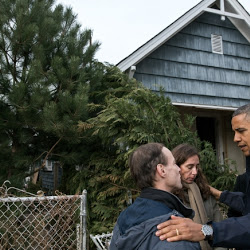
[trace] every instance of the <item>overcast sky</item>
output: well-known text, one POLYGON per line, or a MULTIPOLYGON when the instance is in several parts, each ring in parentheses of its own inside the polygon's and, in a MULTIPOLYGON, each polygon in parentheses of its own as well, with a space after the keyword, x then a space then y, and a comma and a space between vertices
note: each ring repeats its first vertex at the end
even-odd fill
MULTIPOLYGON (((102 44, 96 55, 97 59, 102 62, 108 62, 112 64, 116 64, 126 57, 131 53, 150 39, 165 28, 190 9, 200 2, 200 0, 56 0, 56 3, 61 3, 66 6, 71 6, 74 13, 78 15, 77 18, 78 22, 82 25, 82 28, 89 28, 93 30, 93 40, 97 40, 102 44)), ((249 13, 250 11, 250 0, 238 0, 249 13)))

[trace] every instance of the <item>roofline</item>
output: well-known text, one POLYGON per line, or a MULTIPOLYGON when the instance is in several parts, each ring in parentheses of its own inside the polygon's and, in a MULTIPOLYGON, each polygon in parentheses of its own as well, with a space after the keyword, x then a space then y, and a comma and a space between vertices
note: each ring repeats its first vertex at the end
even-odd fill
MULTIPOLYGON (((182 29, 203 13, 208 10, 207 8, 218 1, 214 0, 203 0, 200 2, 163 30, 136 50, 128 56, 121 61, 116 65, 121 71, 125 71, 142 60, 172 37, 182 29)), ((250 29, 250 17, 248 13, 237 0, 226 0, 231 5, 233 9, 240 13, 243 17, 244 20, 247 24, 250 29)), ((233 20, 232 15, 228 14, 224 11, 225 16, 228 16, 231 21, 233 20)), ((246 39, 250 42, 250 37, 243 34, 246 39)), ((239 29, 239 31, 244 33, 245 29, 239 29)), ((237 25, 237 22, 232 22, 236 25, 237 25)))
POLYGON ((250 25, 250 16, 248 12, 243 6, 243 5, 238 2, 238 0, 234 1, 230 0, 228 0, 230 4, 231 4, 234 9, 235 9, 243 15, 245 20, 247 21, 248 25, 250 25))
POLYGON ((151 39, 148 41, 127 57, 117 64, 121 71, 125 71, 126 70, 131 66, 138 63, 140 61, 152 52, 152 48, 153 46, 153 51, 159 47, 178 32, 179 30, 183 28, 191 22, 197 15, 197 7, 202 10, 203 10, 205 5, 207 7, 208 4, 206 2, 212 3, 216 0, 205 0, 207 1, 202 1, 196 5, 191 9, 185 13, 175 21, 151 39), (185 24, 183 27, 183 23, 185 24))

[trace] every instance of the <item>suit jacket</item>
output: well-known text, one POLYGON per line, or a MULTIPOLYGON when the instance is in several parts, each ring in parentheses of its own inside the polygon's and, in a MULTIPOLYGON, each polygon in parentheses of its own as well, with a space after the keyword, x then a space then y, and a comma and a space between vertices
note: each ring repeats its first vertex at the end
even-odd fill
MULTIPOLYGON (((238 176, 237 177, 236 182, 234 187, 233 192, 241 192, 247 195, 247 194, 250 195, 250 184, 249 186, 250 178, 250 156, 247 156, 246 159, 246 171, 245 173, 238 176)), ((250 204, 246 204, 248 208, 247 209, 245 213, 242 213, 235 210, 231 208, 228 209, 228 217, 238 217, 244 215, 242 214, 247 214, 247 212, 250 212, 249 210, 250 204)), ((250 203, 250 200, 248 199, 249 200, 248 203, 250 203)))
MULTIPOLYGON (((250 156, 246 157, 246 172, 243 174, 238 176, 236 180, 236 183, 234 187, 234 192, 241 192, 245 195, 243 199, 245 206, 244 210, 240 211, 237 211, 230 207, 229 206, 228 213, 228 217, 238 217, 249 214, 250 212, 250 156)), ((236 250, 250 250, 250 248, 241 248, 237 247, 236 250)))

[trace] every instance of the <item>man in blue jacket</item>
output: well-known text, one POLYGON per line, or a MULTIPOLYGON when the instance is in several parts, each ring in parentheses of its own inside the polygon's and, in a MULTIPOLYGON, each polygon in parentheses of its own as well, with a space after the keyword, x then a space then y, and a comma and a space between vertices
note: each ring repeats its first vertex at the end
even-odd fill
MULTIPOLYGON (((139 147, 130 155, 129 164, 131 174, 134 178, 137 185, 141 192, 140 196, 136 199, 134 203, 123 211, 119 216, 113 231, 113 235, 110 246, 110 250, 131 250, 135 249, 140 250, 177 250, 200 250, 199 243, 184 241, 172 242, 162 241, 154 234, 157 230, 156 226, 161 223, 169 219, 171 215, 193 218, 194 214, 193 210, 185 206, 172 192, 176 189, 182 188, 180 173, 180 168, 175 164, 175 160, 171 152, 163 145, 159 143, 149 143, 139 147)), ((176 229, 176 234, 180 233, 176 229)))
MULTIPOLYGON (((243 200, 243 202, 237 203, 234 199, 228 200, 227 205, 232 206, 233 210, 237 210, 244 216, 238 217, 232 217, 220 222, 213 222, 209 225, 210 227, 205 236, 201 231, 202 225, 195 223, 188 219, 182 219, 174 217, 170 220, 159 225, 158 226, 159 231, 155 234, 162 240, 166 239, 170 242, 181 240, 199 241, 205 239, 209 240, 211 245, 215 247, 217 246, 234 248, 249 249, 250 247, 250 182, 249 184, 250 179, 247 171, 246 175, 245 192, 240 194, 238 198, 243 200), (177 236, 175 232, 177 228, 179 234, 177 236), (238 208, 234 205, 238 205, 241 204, 238 208)), ((246 157, 250 157, 250 103, 239 108, 233 113, 232 122, 232 128, 235 134, 233 139, 246 157)))

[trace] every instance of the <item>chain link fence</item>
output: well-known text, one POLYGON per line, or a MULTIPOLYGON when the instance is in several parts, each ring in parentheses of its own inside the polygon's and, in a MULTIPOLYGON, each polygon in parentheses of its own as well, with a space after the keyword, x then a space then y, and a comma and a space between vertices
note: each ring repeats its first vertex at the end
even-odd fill
POLYGON ((86 250, 86 198, 87 192, 84 190, 82 195, 66 196, 67 195, 59 196, 27 197, 6 197, 0 198, 0 250, 31 250, 33 249, 40 250, 52 249, 57 250, 61 249, 65 250, 72 249, 86 250))

